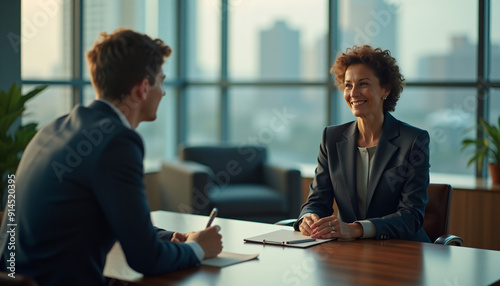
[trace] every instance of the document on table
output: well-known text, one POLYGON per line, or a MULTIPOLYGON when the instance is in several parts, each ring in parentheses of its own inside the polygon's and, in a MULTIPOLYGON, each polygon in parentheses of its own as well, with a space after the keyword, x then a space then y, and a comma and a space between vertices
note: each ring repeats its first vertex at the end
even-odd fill
POLYGON ((273 232, 272 232, 248 238, 244 239, 244 241, 249 242, 259 243, 284 246, 301 248, 305 248, 319 244, 334 240, 337 238, 325 239, 315 239, 308 236, 302 235, 300 232, 292 230, 278 230, 273 232))
MULTIPOLYGON (((127 263, 122 249, 120 243, 116 242, 112 249, 108 254, 107 259, 114 261, 113 265, 106 263, 104 270, 104 276, 121 280, 134 282, 140 280, 143 276, 143 274, 137 272, 130 267, 127 263)), ((201 264, 216 267, 223 267, 257 258, 259 254, 241 254, 222 251, 217 257, 209 259, 203 260, 201 264)))
POLYGON ((250 260, 257 258, 259 254, 240 254, 236 253, 226 252, 222 251, 217 257, 209 259, 206 259, 202 261, 202 265, 212 266, 217 267, 223 267, 250 260))

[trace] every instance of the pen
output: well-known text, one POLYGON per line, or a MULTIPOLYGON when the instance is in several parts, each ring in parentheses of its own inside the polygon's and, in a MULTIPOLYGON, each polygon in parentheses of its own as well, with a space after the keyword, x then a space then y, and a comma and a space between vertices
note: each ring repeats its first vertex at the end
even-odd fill
POLYGON ((210 227, 215 217, 217 216, 218 210, 217 208, 213 208, 210 214, 209 220, 207 224, 206 228, 210 227))
POLYGON ((296 244, 310 242, 316 241, 316 239, 315 238, 311 238, 309 239, 297 240, 287 241, 286 244, 296 244))
POLYGON ((263 244, 272 244, 279 245, 283 245, 286 243, 282 241, 282 242, 277 241, 267 240, 264 239, 263 242, 263 244))

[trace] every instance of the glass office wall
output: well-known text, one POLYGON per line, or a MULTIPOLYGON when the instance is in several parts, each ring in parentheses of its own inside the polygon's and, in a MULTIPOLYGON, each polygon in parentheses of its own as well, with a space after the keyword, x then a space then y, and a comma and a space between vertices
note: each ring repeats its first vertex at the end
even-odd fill
MULTIPOLYGON (((478 115, 478 54, 480 1, 468 0, 456 5, 456 1, 339 0, 287 1, 151 0, 82 0, 81 6, 75 7, 72 1, 60 1, 50 14, 37 1, 23 1, 22 15, 23 23, 22 77, 25 84, 32 85, 44 83, 52 84, 45 93, 58 102, 57 112, 53 112, 53 106, 36 110, 29 119, 45 124, 54 116, 70 111, 74 97, 86 105, 94 98, 83 54, 89 49, 100 31, 110 32, 121 26, 131 28, 165 40, 173 49, 173 54, 164 67, 167 93, 159 109, 159 118, 155 123, 142 123, 138 129, 147 145, 147 163, 156 157, 174 158, 179 143, 195 144, 226 142, 241 143, 253 136, 268 144, 270 157, 275 160, 314 165, 323 128, 328 125, 344 123, 355 119, 346 105, 342 92, 333 88, 329 69, 336 54, 355 44, 368 44, 390 50, 396 58, 408 83, 393 115, 412 125, 428 130, 431 135, 431 172, 474 175, 474 167, 463 167, 467 155, 459 150, 466 128, 473 127, 478 115), (277 111, 284 112, 291 112, 290 120, 271 136, 267 129, 277 111), (75 47, 80 47, 82 68, 71 58, 75 47), (72 12, 82 15, 82 25, 71 17, 72 12), (82 31, 82 38, 75 37, 73 29, 82 31)), ((500 85, 500 18, 495 16, 500 10, 499 1, 489 1, 490 35, 488 63, 490 73, 485 85, 490 90, 488 111, 490 119, 500 110, 497 90, 500 85)), ((28 106, 30 112, 41 105, 47 95, 41 95, 39 100, 28 106)))
MULTIPOLYGON (((72 108, 73 104, 70 96, 71 92, 71 87, 68 85, 54 85, 49 87, 26 103, 26 111, 22 119, 23 124, 33 122, 37 123, 39 128, 59 117, 69 112, 72 108)), ((28 85, 26 84, 22 86, 22 93, 24 94, 32 90, 36 85, 28 85)))
POLYGON ((258 81, 289 80, 293 81, 302 80, 316 80, 325 81, 328 74, 327 65, 328 2, 323 0, 304 1, 298 0, 256 0, 254 1, 229 1, 230 4, 228 8, 229 20, 229 76, 231 80, 258 81))
POLYGON ((221 11, 221 5, 219 1, 191 0, 184 0, 182 5, 186 5, 187 15, 186 27, 182 33, 186 41, 185 51, 178 51, 185 54, 186 59, 184 68, 187 70, 187 79, 194 81, 213 81, 218 79, 220 75, 221 40, 220 33, 221 11))
POLYGON ((489 117, 489 121, 492 123, 498 124, 499 123, 500 113, 500 88, 495 88, 490 91, 489 117))
POLYGON ((500 15, 500 1, 491 1, 491 8, 489 16, 491 20, 490 29, 490 63, 489 61, 490 67, 490 79, 496 81, 500 81, 500 17, 497 16, 500 15))
POLYGON ((187 88, 185 96, 186 96, 187 108, 187 138, 186 142, 190 144, 213 144, 219 142, 220 127, 218 122, 220 111, 220 99, 218 95, 218 89, 214 87, 199 87, 195 86, 187 88))
POLYGON ((474 81, 477 73, 477 48, 478 12, 477 1, 464 1, 459 5, 455 5, 456 1, 451 0, 441 1, 424 0, 420 1, 402 1, 364 0, 355 1, 343 0, 339 2, 339 45, 341 52, 354 45, 368 44, 377 47, 390 50, 392 55, 396 58, 405 77, 409 82, 422 81, 474 81), (453 13, 442 13, 453 6, 453 13))
POLYGON ((293 164, 301 163, 314 164, 318 155, 322 132, 325 127, 322 123, 326 116, 325 104, 327 96, 325 88, 315 87, 233 87, 229 93, 230 127, 231 141, 239 145, 250 144, 266 145, 270 150, 270 159, 274 162, 278 161, 293 164))
POLYGON ((72 77, 72 67, 71 63, 72 55, 71 7, 70 2, 66 1, 61 2, 53 1, 49 7, 38 1, 23 1, 21 7, 21 44, 20 48, 21 52, 21 77, 37 80, 70 80, 72 77))
POLYGON ((464 137, 476 137, 475 121, 477 106, 477 97, 475 89, 471 88, 455 87, 428 88, 422 87, 406 87, 397 105, 394 114, 398 119, 420 128, 427 130, 430 136, 430 162, 431 166, 430 171, 434 173, 449 173, 473 176, 475 171, 474 166, 466 167, 470 155, 466 152, 461 152, 461 142, 464 137))
MULTIPOLYGON (((23 81, 31 83, 49 84, 49 88, 27 104, 28 116, 22 119, 38 122, 41 127, 59 116, 70 111, 73 104, 73 87, 81 87, 82 93, 79 101, 85 106, 95 99, 95 93, 91 85, 85 55, 101 32, 109 33, 120 27, 129 28, 149 35, 154 38, 159 37, 174 49, 172 57, 167 60, 163 68, 167 76, 166 83, 166 94, 158 110, 158 119, 152 123, 141 123, 137 129, 144 139, 146 150, 145 164, 146 170, 159 170, 162 158, 173 158, 175 154, 175 91, 168 86, 174 85, 177 75, 176 68, 178 51, 175 51, 176 43, 176 0, 151 0, 112 0, 108 1, 92 0, 83 0, 81 7, 75 7, 73 1, 53 1, 49 8, 41 1, 23 1, 21 18, 23 27, 22 50, 22 75, 23 81), (72 29, 79 26, 71 16, 73 11, 80 13, 83 18, 81 30, 82 39, 76 38, 72 29), (79 60, 72 61, 75 45, 80 46, 82 68, 79 60), (78 76, 80 70, 82 75, 78 76)), ((25 84, 24 89, 29 88, 25 84)))
MULTIPOLYGON (((171 47, 175 47, 176 42, 175 23, 175 9, 176 5, 174 0, 151 1, 137 0, 110 0, 106 1, 94 0, 83 0, 83 47, 84 69, 85 79, 90 80, 87 63, 85 56, 86 52, 89 51, 101 32, 110 33, 116 29, 121 27, 131 29, 148 35, 153 38, 160 38, 171 47)), ((164 67, 164 72, 171 77, 175 75, 175 71, 176 57, 172 56, 164 67)))
MULTIPOLYGON (((60 84, 51 85, 44 91, 29 101, 26 106, 27 110, 26 115, 22 117, 23 124, 30 122, 36 122, 39 128, 56 118, 70 111, 73 104, 71 86, 68 81, 72 78, 72 70, 71 60, 72 42, 70 26, 70 6, 63 3, 54 3, 48 7, 40 3, 23 1, 21 7, 21 43, 20 47, 21 57, 21 78, 38 81, 61 81, 60 84)), ((24 84, 21 92, 25 93, 33 89, 38 84, 24 84)))

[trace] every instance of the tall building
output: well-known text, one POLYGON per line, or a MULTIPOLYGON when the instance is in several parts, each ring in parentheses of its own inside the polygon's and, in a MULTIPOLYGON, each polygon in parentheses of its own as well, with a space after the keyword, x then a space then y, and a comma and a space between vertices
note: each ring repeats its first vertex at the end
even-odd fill
POLYGON ((433 80, 474 80, 477 73, 477 46, 469 42, 468 38, 464 36, 455 36, 451 38, 451 48, 449 53, 444 54, 435 54, 424 57, 419 60, 418 70, 418 74, 422 75, 433 80))
MULTIPOLYGON (((265 30, 261 30, 259 34, 259 76, 264 81, 293 81, 301 79, 301 64, 300 31, 290 28, 285 21, 280 20, 275 22, 271 28, 265 30)), ((274 88, 263 88, 259 89, 260 93, 270 94, 266 98, 266 103, 275 106, 282 106, 285 101, 296 98, 302 94, 302 89, 278 88, 274 88)), ((289 103, 286 107, 292 108, 289 103)))
POLYGON ((296 80, 301 78, 301 73, 300 32, 289 27, 285 21, 277 21, 272 28, 260 31, 260 39, 259 43, 260 61, 259 72, 261 78, 265 80, 296 80))
POLYGON ((330 66, 334 63, 328 63, 328 39, 327 34, 318 38, 315 42, 313 49, 309 52, 312 58, 311 63, 313 66, 311 70, 311 78, 316 79, 325 80, 329 75, 330 66))
POLYGON ((366 44, 384 49, 388 49, 394 57, 398 58, 397 35, 397 16, 395 12, 397 8, 394 4, 390 4, 383 0, 351 0, 344 1, 346 14, 342 15, 343 21, 340 43, 340 50, 344 50, 349 47, 366 44))
MULTIPOLYGON (((145 30, 145 5, 143 1, 133 0, 112 1, 86 0, 84 3, 83 52, 89 51, 96 39, 99 33, 104 31, 108 33, 119 27, 131 28, 137 31, 144 32, 145 30)), ((86 75, 87 65, 85 61, 84 68, 84 72, 86 75)))
MULTIPOLYGON (((439 140, 435 146, 434 152, 439 152, 440 156, 438 161, 433 162, 432 149, 431 147, 431 172, 449 172, 450 163, 457 168, 453 172, 466 174, 470 173, 470 168, 466 168, 468 155, 463 153, 458 154, 452 150, 460 150, 462 139, 466 137, 465 131, 473 127, 475 123, 477 104, 477 96, 473 88, 433 88, 423 90, 414 99, 420 101, 414 106, 420 106, 419 110, 427 110, 425 117, 431 137, 434 141, 439 140), (432 138, 432 132, 437 135, 432 138)), ((451 47, 448 53, 429 55, 420 59, 418 69, 420 75, 435 81, 475 81, 477 72, 477 45, 470 42, 466 36, 453 36, 451 40, 451 47)), ((500 46, 493 45, 491 51, 492 62, 500 62, 500 46)), ((491 105, 490 112, 496 113, 495 108, 491 105)), ((474 133, 468 133, 469 137, 474 136, 474 133)), ((493 74, 500 71, 492 70, 493 74)), ((498 69, 498 66, 492 68, 498 69)))

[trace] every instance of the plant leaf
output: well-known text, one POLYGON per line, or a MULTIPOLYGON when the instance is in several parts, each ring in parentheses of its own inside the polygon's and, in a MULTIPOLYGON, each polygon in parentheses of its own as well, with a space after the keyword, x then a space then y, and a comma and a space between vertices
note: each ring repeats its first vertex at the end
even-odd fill
POLYGON ((477 158, 477 168, 479 172, 481 172, 483 164, 484 159, 486 156, 488 152, 488 148, 482 148, 480 152, 478 153, 477 158))
POLYGON ((7 136, 8 136, 9 132, 9 130, 14 122, 16 122, 18 119, 22 114, 24 110, 25 109, 22 109, 5 115, 1 118, 0 119, 0 137, 7 136))
POLYGON ((466 149, 468 147, 472 145, 475 145, 476 147, 480 147, 484 146, 484 141, 481 139, 465 139, 462 141, 462 145, 463 145, 461 149, 462 151, 466 149))
POLYGON ((25 95, 22 95, 21 87, 14 83, 7 92, 0 90, 0 179, 0 211, 3 207, 3 194, 7 185, 6 174, 15 172, 19 164, 21 155, 28 143, 37 132, 37 124, 31 123, 23 126, 20 119, 25 110, 25 103, 43 90, 47 88, 47 85, 40 86, 36 87, 25 95))
MULTIPOLYGON (((22 126, 16 131, 15 136, 16 141, 18 142, 20 146, 26 146, 31 140, 36 133, 37 131, 37 124, 35 123, 30 123, 30 124, 23 126, 22 126)), ((21 151, 25 150, 24 149, 23 147, 21 151)))
POLYGON ((29 100, 39 93, 44 90, 49 86, 47 85, 41 85, 36 87, 25 95, 22 96, 20 100, 21 104, 23 104, 23 105, 29 100))
POLYGON ((16 82, 9 89, 6 95, 6 100, 4 108, 7 114, 8 113, 13 112, 17 110, 19 108, 19 104, 21 97, 21 87, 18 87, 16 82))

